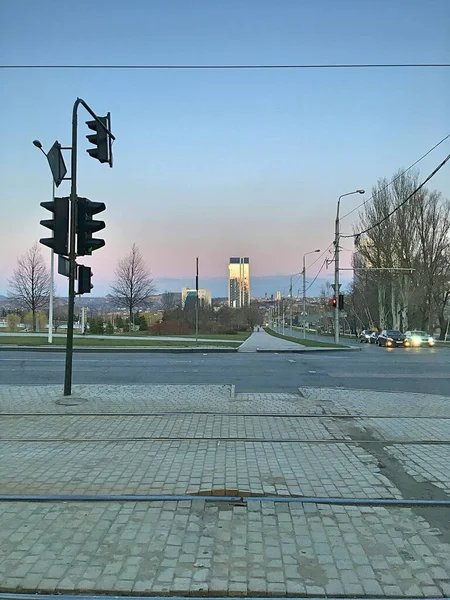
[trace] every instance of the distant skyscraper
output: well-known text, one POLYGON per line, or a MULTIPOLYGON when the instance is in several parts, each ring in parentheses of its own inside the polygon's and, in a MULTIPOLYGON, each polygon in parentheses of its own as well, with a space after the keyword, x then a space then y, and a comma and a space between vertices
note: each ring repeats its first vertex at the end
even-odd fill
POLYGON ((229 263, 228 297, 230 307, 235 308, 239 308, 250 305, 250 273, 249 258, 231 257, 229 263))

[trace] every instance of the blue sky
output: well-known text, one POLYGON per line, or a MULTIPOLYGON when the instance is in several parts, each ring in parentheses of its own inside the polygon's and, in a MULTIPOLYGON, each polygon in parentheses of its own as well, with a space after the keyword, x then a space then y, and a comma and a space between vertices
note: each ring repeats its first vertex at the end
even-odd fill
MULTIPOLYGON (((156 280, 191 277, 198 255, 204 277, 226 277, 228 256, 250 256, 254 276, 287 275, 300 271, 303 253, 318 247, 324 249, 332 242, 336 200, 340 194, 362 187, 369 192, 379 177, 390 177, 399 168, 408 166, 450 131, 450 69, 209 71, 29 70, 0 70, 0 177, 1 183, 0 254, 0 294, 4 292, 18 256, 47 232, 38 223, 47 216, 39 203, 50 198, 51 182, 46 160, 30 142, 38 137, 47 150, 56 139, 69 146, 71 109, 77 95, 85 99, 99 115, 110 111, 115 135, 113 170, 93 160, 85 153, 86 115, 80 111, 79 194, 106 203, 106 246, 84 262, 93 266, 95 292, 106 293, 117 261, 135 241, 141 248, 156 280)), ((63 2, 56 0, 3 1, 0 6, 0 63, 7 64, 256 64, 422 62, 450 62, 450 2, 446 0, 340 0, 260 0, 194 1, 124 0, 63 2)), ((422 176, 427 175, 450 151, 449 141, 420 164, 422 176)), ((450 168, 445 168, 430 183, 450 198, 450 168)), ((343 213, 359 204, 361 196, 344 198, 343 213)), ((351 232, 353 221, 349 217, 341 226, 351 232)), ((58 278, 58 293, 65 294, 65 282, 58 278)), ((67 195, 69 183, 63 183, 57 193, 67 195)), ((344 264, 351 256, 344 251, 344 264)))

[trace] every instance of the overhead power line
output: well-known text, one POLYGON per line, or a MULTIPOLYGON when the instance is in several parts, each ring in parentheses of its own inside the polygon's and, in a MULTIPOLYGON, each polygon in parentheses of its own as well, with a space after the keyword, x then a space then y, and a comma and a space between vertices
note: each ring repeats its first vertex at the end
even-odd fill
POLYGON ((349 64, 341 63, 335 64, 319 63, 315 64, 310 64, 227 64, 223 65, 211 64, 196 64, 192 65, 184 64, 167 65, 161 64, 148 64, 144 65, 130 64, 121 65, 117 64, 110 65, 104 64, 91 65, 49 64, 42 65, 34 64, 24 64, 14 65, 10 64, 0 65, 0 69, 94 69, 149 70, 243 70, 306 69, 369 69, 392 68, 446 68, 450 67, 450 63, 353 63, 349 64))
MULTIPOLYGON (((406 169, 394 177, 390 182, 380 189, 377 193, 384 191, 386 189, 410 170, 426 157, 444 142, 450 138, 450 132, 442 139, 412 164, 406 169)), ((373 199, 373 195, 368 198, 369 199, 364 200, 361 204, 351 210, 340 218, 341 221, 343 219, 359 209, 373 199)))
POLYGON ((450 153, 419 186, 403 201, 394 208, 389 214, 384 217, 379 221, 366 229, 355 234, 347 235, 341 235, 340 238, 358 238, 362 235, 372 230, 380 225, 388 219, 398 210, 408 202, 429 180, 436 175, 439 170, 450 160, 450 153))
MULTIPOLYGON (((312 263, 308 266, 309 269, 314 266, 317 262, 319 262, 324 255, 328 252, 333 245, 333 241, 312 263)), ((292 286, 293 284, 298 282, 303 273, 303 271, 302 271, 294 275, 296 278, 292 280, 292 286)))
POLYGON ((305 291, 305 295, 309 290, 314 284, 323 270, 324 266, 329 262, 326 258, 323 262, 321 267, 318 272, 314 278, 309 284, 305 291))

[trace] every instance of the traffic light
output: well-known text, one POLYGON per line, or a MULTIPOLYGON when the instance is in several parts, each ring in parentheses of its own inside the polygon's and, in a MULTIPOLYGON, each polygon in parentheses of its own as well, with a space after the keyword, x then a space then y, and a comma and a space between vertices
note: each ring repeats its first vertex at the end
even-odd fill
POLYGON ((344 296, 343 294, 339 294, 338 299, 338 306, 339 310, 343 310, 344 308, 344 296))
POLYGON ((331 304, 333 308, 335 308, 337 304, 336 296, 335 298, 334 296, 331 300, 331 304))
POLYGON ((69 197, 63 197, 61 198, 54 198, 54 200, 49 202, 41 202, 40 205, 53 213, 54 217, 53 219, 41 220, 40 224, 52 230, 53 234, 53 238, 41 238, 40 243, 54 250, 55 253, 59 255, 68 255, 68 235, 69 213, 69 197))
POLYGON ((86 198, 78 198, 77 203, 77 225, 76 229, 77 235, 77 255, 82 256, 87 255, 91 255, 93 251, 106 245, 104 239, 94 239, 92 234, 105 228, 105 222, 101 221, 93 220, 93 216, 105 210, 107 206, 101 202, 94 202, 86 198))
POLYGON ((92 273, 91 268, 83 265, 78 265, 78 294, 90 293, 93 286, 91 282, 92 277, 92 273))
MULTIPOLYGON (((109 163, 112 168, 112 141, 110 136, 104 128, 95 120, 85 122, 88 127, 96 133, 86 136, 89 142, 96 147, 87 149, 88 154, 102 163, 109 163)), ((106 127, 108 131, 111 131, 110 118, 110 112, 104 117, 97 117, 100 122, 106 127)))

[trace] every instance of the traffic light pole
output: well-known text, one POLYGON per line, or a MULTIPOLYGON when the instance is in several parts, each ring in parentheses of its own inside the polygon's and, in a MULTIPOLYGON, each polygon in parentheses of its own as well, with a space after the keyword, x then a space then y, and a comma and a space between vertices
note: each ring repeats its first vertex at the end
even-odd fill
POLYGON ((68 315, 66 349, 65 373, 64 380, 64 395, 67 396, 71 395, 72 381, 73 346, 74 312, 76 268, 76 234, 77 212, 77 150, 78 108, 80 103, 109 136, 111 141, 115 139, 111 132, 82 98, 77 98, 73 106, 72 121, 71 173, 70 213, 69 236, 69 283, 68 306, 68 315))
POLYGON ((72 377, 73 349, 74 312, 75 290, 76 260, 76 226, 77 204, 77 138, 78 106, 82 101, 78 97, 73 106, 72 125, 71 175, 70 213, 69 236, 69 282, 68 305, 68 316, 66 346, 65 376, 64 379, 64 396, 71 395, 72 377))

